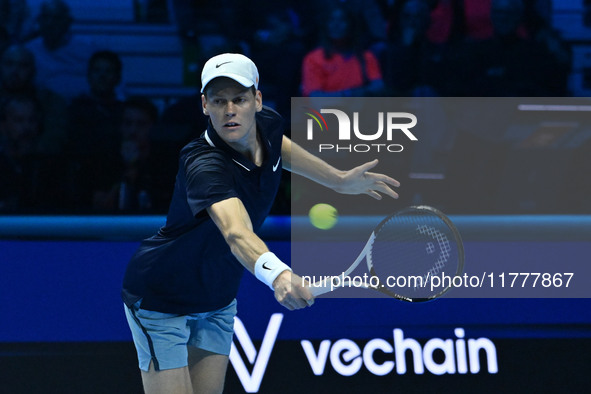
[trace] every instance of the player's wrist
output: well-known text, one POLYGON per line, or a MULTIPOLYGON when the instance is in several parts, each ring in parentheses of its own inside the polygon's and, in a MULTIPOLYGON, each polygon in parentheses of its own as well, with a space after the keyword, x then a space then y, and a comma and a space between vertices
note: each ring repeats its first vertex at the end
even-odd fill
POLYGON ((255 275, 257 279, 264 283, 272 289, 270 290, 274 290, 273 284, 276 278, 283 272, 287 270, 292 271, 290 267, 281 261, 274 253, 270 252, 266 252, 261 255, 257 260, 255 264, 255 275))
POLYGON ((273 290, 282 283, 289 282, 287 283, 291 282, 291 276, 287 276, 292 274, 292 270, 290 269, 286 269, 279 273, 279 274, 275 279, 272 284, 272 288, 273 290))
POLYGON ((328 186, 330 188, 336 192, 341 193, 345 191, 346 181, 347 172, 342 170, 335 170, 333 173, 332 171, 330 183, 328 186))

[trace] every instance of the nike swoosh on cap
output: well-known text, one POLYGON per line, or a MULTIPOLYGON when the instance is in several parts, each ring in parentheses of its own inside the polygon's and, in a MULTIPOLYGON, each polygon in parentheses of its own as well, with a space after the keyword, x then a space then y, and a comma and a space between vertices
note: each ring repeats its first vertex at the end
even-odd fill
POLYGON ((232 63, 232 61, 228 61, 226 62, 221 63, 217 64, 216 63, 216 68, 218 68, 223 65, 228 63, 232 63))

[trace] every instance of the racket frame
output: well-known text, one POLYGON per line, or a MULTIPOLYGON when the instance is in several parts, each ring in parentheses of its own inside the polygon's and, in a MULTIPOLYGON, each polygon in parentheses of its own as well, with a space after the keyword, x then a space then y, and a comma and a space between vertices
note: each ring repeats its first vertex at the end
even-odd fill
POLYGON ((450 281, 450 286, 445 287, 440 291, 428 297, 410 297, 395 293, 386 286, 382 285, 373 267, 372 256, 372 248, 377 235, 385 224, 395 217, 410 211, 427 211, 439 217, 446 225, 450 230, 453 235, 455 243, 457 247, 457 257, 458 261, 455 276, 461 275, 464 269, 465 252, 462 239, 460 234, 453 222, 441 211, 433 207, 425 205, 416 205, 407 207, 388 216, 381 221, 372 232, 367 242, 355 261, 351 264, 349 268, 337 276, 333 276, 321 286, 311 286, 310 289, 314 297, 330 292, 344 286, 343 282, 340 278, 347 277, 356 269, 365 257, 369 274, 376 278, 378 282, 378 287, 366 286, 362 284, 355 287, 360 287, 370 289, 403 301, 416 303, 430 301, 440 297, 449 291, 453 286, 453 280, 450 281))

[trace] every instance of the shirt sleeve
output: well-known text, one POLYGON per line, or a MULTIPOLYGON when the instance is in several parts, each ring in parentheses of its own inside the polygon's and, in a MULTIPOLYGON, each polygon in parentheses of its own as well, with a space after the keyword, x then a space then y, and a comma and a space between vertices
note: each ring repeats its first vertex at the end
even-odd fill
POLYGON ((222 153, 218 152, 208 152, 203 154, 187 158, 185 162, 187 197, 187 202, 194 216, 196 216, 205 209, 216 203, 232 197, 238 197, 232 173, 229 168, 231 164, 231 160, 222 153))

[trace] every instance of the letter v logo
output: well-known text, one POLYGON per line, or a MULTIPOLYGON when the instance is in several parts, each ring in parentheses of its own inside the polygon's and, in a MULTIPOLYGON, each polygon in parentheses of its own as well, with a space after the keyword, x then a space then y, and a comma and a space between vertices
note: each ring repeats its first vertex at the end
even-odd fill
POLYGON ((234 329, 234 333, 244 352, 250 365, 253 365, 252 373, 249 372, 233 341, 229 357, 231 363, 247 393, 257 393, 261 383, 283 319, 283 314, 279 313, 275 313, 271 317, 264 336, 258 355, 253 343, 243 324, 239 318, 235 316, 234 329))

